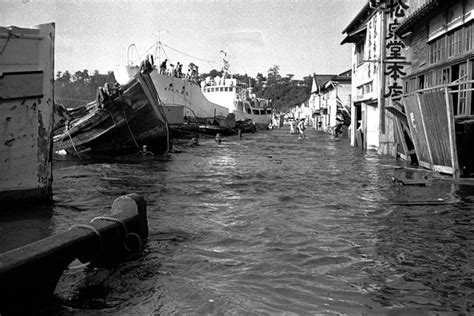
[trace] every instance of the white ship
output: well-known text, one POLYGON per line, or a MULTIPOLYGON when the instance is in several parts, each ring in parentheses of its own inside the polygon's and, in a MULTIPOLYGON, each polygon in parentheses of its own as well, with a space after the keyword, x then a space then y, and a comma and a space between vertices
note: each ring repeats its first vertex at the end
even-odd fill
MULTIPOLYGON (((168 122, 173 125, 180 124, 213 121, 218 121, 223 125, 230 111, 225 107, 214 103, 208 100, 203 94, 198 83, 197 75, 193 76, 187 75, 173 71, 169 68, 161 69, 157 67, 161 65, 154 65, 153 58, 150 54, 146 60, 152 68, 150 76, 159 98, 163 105, 168 122)), ((126 69, 129 81, 142 67, 132 63, 127 56, 128 62, 126 69)), ((157 47, 162 50, 161 43, 156 43, 157 47)), ((134 44, 129 46, 128 56, 130 54, 130 48, 134 47, 134 44)))
POLYGON ((232 76, 229 70, 230 66, 227 52, 221 51, 223 55, 223 73, 222 77, 217 77, 213 78, 209 77, 201 83, 201 88, 203 93, 208 100, 219 105, 223 106, 229 110, 229 113, 233 113, 237 122, 251 119, 257 129, 267 129, 272 120, 272 109, 269 104, 268 100, 256 97, 251 88, 240 82, 232 76))

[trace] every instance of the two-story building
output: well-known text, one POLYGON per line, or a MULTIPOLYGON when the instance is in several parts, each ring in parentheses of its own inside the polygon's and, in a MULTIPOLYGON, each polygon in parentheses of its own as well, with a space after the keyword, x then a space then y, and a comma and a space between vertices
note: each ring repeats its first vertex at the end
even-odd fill
MULTIPOLYGON (((402 36, 395 32, 410 7, 405 0, 369 0, 343 31, 346 36, 341 44, 352 43, 352 69, 353 73, 352 86, 352 120, 354 127, 351 137, 351 144, 363 148, 376 150, 380 153, 390 155, 394 157, 399 156, 399 148, 404 136, 398 125, 396 108, 403 92, 403 78, 406 74, 406 69, 410 63, 407 58, 406 45, 403 41, 402 36)), ((403 157, 409 157, 408 150, 405 150, 403 157)))
POLYGON ((418 0, 410 2, 405 15, 396 27, 395 32, 404 42, 408 62, 403 78, 404 94, 401 101, 406 117, 406 124, 410 132, 410 136, 416 154, 415 158, 422 167, 459 176, 474 176, 474 150, 472 144, 474 140, 474 115, 473 83, 474 65, 474 43, 473 38, 474 0, 454 0, 450 1, 418 0))
POLYGON ((308 102, 313 114, 314 123, 313 128, 328 132, 332 132, 337 123, 338 116, 350 116, 351 100, 351 80, 352 70, 347 71, 337 75, 314 76, 312 91, 308 102))
POLYGON ((381 108, 383 87, 382 84, 384 75, 382 72, 381 60, 383 29, 383 20, 384 16, 383 12, 374 8, 368 2, 364 6, 343 31, 347 35, 340 44, 352 43, 352 99, 351 110, 352 116, 351 145, 368 149, 378 150, 380 145, 380 124, 382 112, 381 108))
POLYGON ((351 135, 351 144, 368 149, 375 149, 382 154, 388 154, 412 161, 426 168, 456 175, 474 175, 474 152, 469 144, 474 135, 467 135, 471 129, 470 124, 474 122, 474 102, 472 95, 474 64, 473 36, 474 0, 455 0, 451 1, 431 0, 369 0, 344 30, 346 36, 341 44, 353 43, 352 64, 352 121, 357 127, 351 135))

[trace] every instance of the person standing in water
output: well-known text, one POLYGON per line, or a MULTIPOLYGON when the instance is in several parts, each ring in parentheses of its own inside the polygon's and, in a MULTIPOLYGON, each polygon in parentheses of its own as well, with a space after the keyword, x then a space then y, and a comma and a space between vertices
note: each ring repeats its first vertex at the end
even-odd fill
POLYGON ((295 132, 295 121, 292 119, 290 119, 290 134, 294 134, 295 132))
POLYGON ((297 128, 300 134, 301 134, 301 138, 299 139, 304 139, 305 137, 304 128, 305 130, 304 123, 305 120, 304 119, 300 119, 297 125, 297 128))

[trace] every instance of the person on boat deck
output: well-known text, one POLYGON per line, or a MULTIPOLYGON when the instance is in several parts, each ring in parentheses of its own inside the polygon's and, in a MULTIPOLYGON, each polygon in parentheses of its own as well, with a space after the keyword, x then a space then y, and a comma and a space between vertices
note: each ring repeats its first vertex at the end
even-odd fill
POLYGON ((177 62, 176 66, 174 70, 173 76, 175 77, 179 77, 179 72, 180 62, 177 62))
POLYGON ((304 131, 305 129, 304 123, 305 119, 303 118, 301 119, 300 119, 297 126, 298 130, 301 135, 301 138, 304 139, 305 135, 304 131))
POLYGON ((171 76, 175 75, 174 74, 175 69, 173 64, 170 64, 169 75, 171 76))
POLYGON ((160 74, 166 74, 167 64, 167 59, 165 59, 160 65, 160 74))
POLYGON ((198 68, 200 67, 196 66, 195 65, 194 72, 194 76, 197 80, 197 78, 199 74, 198 68))
POLYGON ((182 74, 182 70, 183 64, 179 63, 178 62, 177 72, 177 76, 178 78, 182 78, 183 72, 182 74))

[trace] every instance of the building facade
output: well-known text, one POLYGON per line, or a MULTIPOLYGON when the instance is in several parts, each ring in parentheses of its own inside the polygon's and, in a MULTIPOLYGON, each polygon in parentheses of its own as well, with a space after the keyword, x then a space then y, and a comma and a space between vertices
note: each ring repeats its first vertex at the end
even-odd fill
POLYGON ((337 124, 338 115, 350 116, 351 100, 351 81, 352 71, 349 70, 340 74, 322 77, 314 76, 312 91, 308 103, 312 113, 313 121, 313 127, 316 129, 331 133, 337 124))
POLYGON ((371 149, 378 150, 380 145, 380 131, 379 127, 381 111, 379 106, 380 102, 380 93, 383 74, 381 74, 381 41, 383 20, 382 19, 383 13, 377 10, 367 3, 343 31, 346 35, 341 44, 352 43, 352 101, 351 108, 352 118, 351 145, 367 149, 371 149))
POLYGON ((412 141, 418 164, 429 169, 459 176, 474 177, 474 152, 472 145, 474 134, 470 132, 474 117, 473 83, 474 65, 473 31, 474 9, 474 0, 455 0, 451 1, 419 0, 412 3, 405 16, 397 27, 395 33, 402 38, 405 45, 409 63, 405 69, 403 80, 404 93, 402 99, 402 109, 407 116, 406 124, 410 132, 410 140, 412 141))
POLYGON ((461 121, 474 114, 474 101, 472 96, 474 65, 473 34, 474 0, 443 1, 439 0, 370 0, 342 32, 347 35, 341 44, 351 43, 353 47, 352 58, 352 124, 357 127, 352 131, 351 144, 415 162, 426 168, 452 174, 468 174, 468 168, 474 175, 474 166, 470 167, 467 161, 474 160, 474 154, 460 145, 459 130, 467 128, 461 121))

